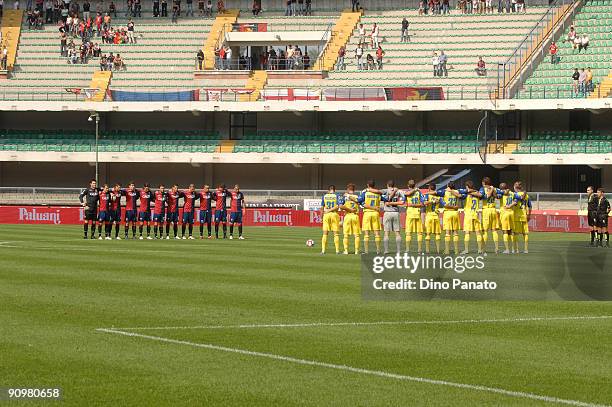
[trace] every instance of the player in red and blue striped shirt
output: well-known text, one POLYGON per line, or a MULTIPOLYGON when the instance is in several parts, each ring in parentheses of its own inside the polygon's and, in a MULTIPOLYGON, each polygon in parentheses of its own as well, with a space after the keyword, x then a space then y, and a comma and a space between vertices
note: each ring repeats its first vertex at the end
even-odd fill
POLYGON ((166 194, 164 185, 160 184, 157 191, 155 191, 153 199, 154 199, 153 219, 154 229, 154 238, 157 239, 157 233, 159 227, 159 238, 163 240, 163 226, 165 218, 166 194))
POLYGON ((208 238, 212 238, 211 234, 212 216, 212 209, 213 193, 210 189, 209 185, 205 184, 202 189, 199 193, 200 209, 199 217, 200 227, 200 239, 204 238, 203 231, 204 233, 204 224, 207 224, 208 238))
POLYGON ((226 189, 224 184, 220 184, 217 188, 213 193, 213 197, 215 202, 215 215, 214 213, 215 221, 215 230, 216 238, 219 239, 219 225, 221 222, 223 229, 223 238, 226 239, 227 225, 226 226, 227 218, 227 203, 226 201, 229 195, 229 191, 226 189))
POLYGON ((103 223, 105 228, 105 239, 110 241, 110 214, 109 209, 110 195, 109 188, 108 184, 104 184, 102 189, 99 193, 99 200, 98 223, 98 240, 103 240, 101 232, 103 223))
POLYGON ((128 233, 130 224, 132 228, 132 238, 136 239, 137 208, 137 201, 139 194, 139 190, 135 189, 135 185, 133 181, 128 184, 128 188, 122 190, 122 195, 126 197, 125 211, 125 221, 124 230, 126 240, 128 237, 128 233))
POLYGON ((153 194, 148 183, 144 183, 143 188, 139 192, 139 198, 140 202, 138 215, 139 225, 139 239, 142 240, 143 238, 143 228, 146 222, 147 230, 147 239, 150 240, 152 239, 150 235, 151 225, 151 213, 150 202, 154 199, 153 194))
POLYGON ((239 237, 240 240, 245 240, 242 234, 243 226, 242 222, 244 207, 244 196, 242 192, 240 192, 240 188, 238 184, 236 184, 231 192, 230 196, 231 200, 230 209, 230 234, 229 238, 233 240, 233 235, 234 225, 237 224, 238 225, 239 237))
POLYGON ((166 226, 166 239, 170 238, 169 232, 171 223, 173 224, 174 236, 175 239, 178 239, 178 221, 179 209, 178 202, 180 197, 177 184, 174 184, 169 192, 168 192, 166 197, 167 201, 166 226))
POLYGON ((195 201, 199 198, 199 194, 195 192, 195 184, 190 184, 187 190, 181 191, 178 195, 184 199, 183 209, 182 224, 182 239, 186 239, 185 234, 187 224, 189 227, 189 235, 188 239, 193 239, 192 233, 193 233, 194 216, 195 206, 195 201))
MULTIPOLYGON (((109 210, 110 218, 110 222, 115 225, 115 239, 120 240, 119 233, 120 226, 121 222, 121 196, 122 198, 121 185, 119 184, 115 184, 113 189, 110 193, 110 206, 109 210)), ((109 237, 110 235, 110 229, 109 231, 109 237)))

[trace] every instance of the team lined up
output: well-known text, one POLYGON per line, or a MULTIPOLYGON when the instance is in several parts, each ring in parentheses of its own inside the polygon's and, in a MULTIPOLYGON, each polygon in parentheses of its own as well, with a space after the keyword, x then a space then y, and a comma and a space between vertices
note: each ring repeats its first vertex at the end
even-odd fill
POLYGON ((115 225, 115 239, 120 240, 119 234, 120 224, 124 220, 124 235, 127 240, 131 226, 132 238, 136 239, 137 223, 139 227, 139 239, 144 239, 143 230, 146 225, 146 239, 163 239, 165 226, 165 238, 170 239, 170 229, 172 225, 174 239, 193 239, 193 227, 195 222, 199 220, 200 238, 204 240, 204 224, 207 228, 207 238, 212 239, 212 226, 214 222, 215 237, 219 239, 219 226, 222 226, 223 238, 227 238, 228 208, 226 200, 230 199, 229 212, 229 238, 233 239, 234 226, 238 227, 238 239, 243 239, 242 219, 244 210, 244 196, 237 184, 231 191, 222 184, 212 191, 208 185, 204 185, 200 191, 196 191, 194 183, 184 190, 179 190, 175 183, 168 191, 162 183, 154 192, 147 183, 140 189, 135 188, 135 184, 131 181, 126 189, 116 183, 111 190, 107 183, 98 189, 96 181, 92 179, 88 187, 81 192, 79 200, 84 209, 84 238, 87 239, 89 226, 91 225, 91 239, 95 239, 96 225, 98 230, 98 239, 102 240, 102 226, 106 240, 111 240, 112 226, 115 225), (183 201, 181 223, 181 237, 178 236, 179 210, 181 198, 183 201), (122 219, 121 197, 125 197, 125 211, 122 219), (199 213, 197 213, 196 201, 199 201, 199 213), (153 226, 153 234, 151 237, 151 226, 153 226), (197 220, 196 212, 199 216, 197 220))
POLYGON ((495 253, 499 253, 499 229, 503 233, 504 254, 519 253, 519 236, 523 237, 523 252, 528 254, 529 230, 528 224, 532 208, 531 200, 520 180, 511 186, 503 182, 497 187, 493 186, 490 178, 486 177, 482 180, 482 187, 477 190, 472 181, 465 182, 464 188, 456 189, 452 181, 445 188, 437 189, 435 184, 430 184, 426 193, 422 193, 415 185, 415 180, 408 181, 408 190, 399 190, 392 181, 388 181, 385 189, 376 189, 374 181, 368 181, 366 188, 356 195, 354 184, 348 184, 345 194, 338 194, 334 185, 330 185, 328 191, 322 198, 323 235, 322 240, 322 253, 326 252, 328 233, 333 231, 336 253, 340 253, 340 212, 345 214, 342 222, 344 254, 349 254, 349 237, 354 236, 354 253, 360 253, 360 238, 363 230, 364 253, 368 253, 370 236, 373 233, 377 254, 381 252, 381 242, 380 229, 384 230, 384 252, 388 254, 389 232, 396 232, 396 251, 401 251, 401 227, 399 223, 399 207, 406 207, 405 236, 406 252, 410 251, 414 235, 417 241, 417 252, 422 254, 425 239, 425 252, 429 254, 431 239, 435 240, 436 253, 440 253, 441 232, 445 231, 444 254, 450 254, 452 248, 455 254, 469 254, 471 236, 475 235, 478 253, 484 255, 489 233, 494 243, 495 253), (463 211, 464 250, 459 252, 459 231, 461 227, 459 217, 460 207, 463 211), (359 209, 363 207, 363 218, 359 225, 359 209), (382 228, 380 216, 383 211, 382 228), (440 211, 443 215, 440 223, 440 211))

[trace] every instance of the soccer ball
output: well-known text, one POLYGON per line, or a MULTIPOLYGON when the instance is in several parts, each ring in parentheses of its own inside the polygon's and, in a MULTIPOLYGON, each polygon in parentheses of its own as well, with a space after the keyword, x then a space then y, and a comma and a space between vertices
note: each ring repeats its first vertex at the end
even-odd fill
POLYGON ((309 247, 313 247, 315 243, 314 240, 310 239, 309 238, 306 242, 306 246, 309 247))

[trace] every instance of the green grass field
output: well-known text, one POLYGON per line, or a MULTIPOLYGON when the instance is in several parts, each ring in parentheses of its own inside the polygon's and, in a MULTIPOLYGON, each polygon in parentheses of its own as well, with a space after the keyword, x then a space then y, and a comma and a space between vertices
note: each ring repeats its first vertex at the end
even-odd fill
MULTIPOLYGON (((588 406, 612 404, 612 302, 483 302, 455 301, 405 302, 366 302, 361 299, 359 260, 357 256, 319 255, 320 230, 304 228, 246 228, 246 241, 83 241, 80 226, 2 226, 0 241, 0 387, 62 387, 63 405, 80 406, 100 405, 175 406, 181 405, 316 406, 483 405, 496 406, 565 405, 588 406), (304 246, 308 237, 318 242, 314 248, 304 246), (375 324, 380 321, 405 323, 375 324)), ((520 258, 522 267, 547 249, 547 245, 569 240, 584 241, 585 235, 531 234, 531 254, 509 257, 508 265, 520 258)))

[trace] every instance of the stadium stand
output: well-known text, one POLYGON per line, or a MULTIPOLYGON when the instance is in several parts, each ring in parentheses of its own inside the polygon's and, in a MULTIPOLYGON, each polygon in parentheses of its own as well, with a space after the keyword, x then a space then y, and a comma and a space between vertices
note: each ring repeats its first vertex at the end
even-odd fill
MULTIPOLYGON (((495 69, 497 62, 510 55, 518 44, 534 26, 544 11, 544 7, 529 7, 527 13, 497 14, 459 14, 455 11, 450 16, 440 15, 418 15, 418 11, 410 10, 370 12, 361 17, 360 23, 364 23, 367 36, 375 22, 379 27, 382 47, 385 52, 383 70, 378 71, 359 70, 355 61, 355 50, 359 41, 359 34, 356 28, 348 44, 345 61, 347 65, 346 71, 338 70, 330 71, 328 79, 302 81, 292 80, 270 83, 269 88, 285 86, 334 87, 390 87, 401 86, 442 87, 449 98, 466 98, 485 97, 490 86, 487 76, 479 77, 475 71, 479 56, 482 56, 489 70, 495 69), (443 50, 448 57, 448 77, 433 77, 432 66, 432 53, 443 50), (410 42, 401 42, 401 22, 405 16, 409 21, 410 42)), ((364 56, 370 53, 374 56, 375 51, 368 47, 364 50, 364 56)))
POLYGON ((227 10, 223 13, 217 15, 210 29, 209 35, 206 38, 203 48, 205 57, 203 69, 214 69, 215 65, 215 51, 218 46, 222 44, 222 36, 231 26, 231 24, 236 22, 239 14, 239 10, 231 9, 232 10, 227 10))
POLYGON ((548 55, 537 67, 532 74, 525 82, 517 97, 522 98, 561 98, 584 97, 607 97, 610 89, 609 84, 599 92, 598 88, 600 83, 611 74, 612 59, 612 0, 589 0, 584 3, 574 19, 572 24, 578 36, 588 35, 589 41, 588 48, 579 52, 567 39, 571 28, 569 25, 556 44, 558 48, 557 61, 553 64, 551 59, 548 55), (575 68, 584 69, 591 67, 594 88, 590 91, 583 92, 574 90, 572 83, 572 75, 575 68))
POLYGON ((603 134, 597 131, 547 131, 545 132, 535 132, 528 135, 526 140, 522 141, 514 152, 516 154, 546 154, 550 153, 559 154, 587 153, 598 154, 608 154, 612 153, 612 134, 603 134))
MULTIPOLYGON (((98 37, 94 37, 101 47, 103 54, 120 54, 125 62, 126 70, 114 71, 110 87, 114 89, 123 89, 145 91, 160 89, 184 90, 194 88, 193 72, 195 67, 194 57, 212 25, 212 19, 180 19, 175 25, 168 19, 157 19, 145 17, 135 19, 136 44, 102 44, 98 37)), ((24 20, 16 65, 11 79, 4 83, 0 92, 5 100, 68 100, 67 90, 74 91, 87 88, 95 72, 99 70, 99 58, 90 58, 87 64, 67 64, 67 58, 60 55, 60 43, 56 24, 46 24, 42 30, 29 30, 24 20)), ((120 13, 112 22, 112 27, 125 27, 128 20, 120 13)))

